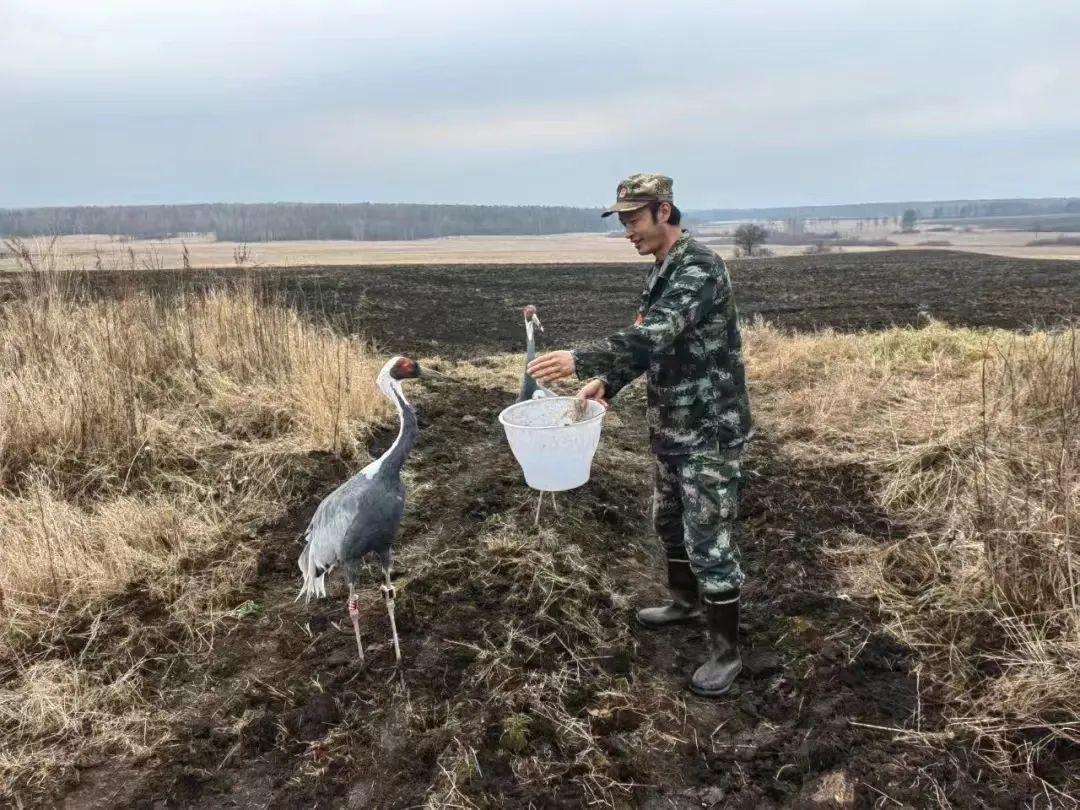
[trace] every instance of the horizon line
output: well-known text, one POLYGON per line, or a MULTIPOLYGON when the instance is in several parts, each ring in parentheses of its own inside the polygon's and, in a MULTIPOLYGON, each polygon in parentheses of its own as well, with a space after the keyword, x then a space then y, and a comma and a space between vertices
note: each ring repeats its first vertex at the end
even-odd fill
MULTIPOLYGON (((204 201, 194 202, 108 203, 85 203, 38 205, 0 205, 0 211, 60 210, 78 208, 119 208, 186 207, 223 205, 244 206, 352 206, 357 205, 468 208, 536 208, 602 211, 607 205, 542 204, 538 203, 489 203, 390 201, 361 200, 355 201, 320 201, 286 200, 243 202, 222 200, 204 201)), ((1029 197, 980 197, 930 198, 918 200, 878 200, 837 203, 782 204, 739 207, 718 205, 689 207, 681 209, 686 213, 719 211, 742 212, 834 208, 848 208, 862 206, 930 205, 963 203, 1069 201, 1080 197, 1064 194, 1060 195, 1029 197)))

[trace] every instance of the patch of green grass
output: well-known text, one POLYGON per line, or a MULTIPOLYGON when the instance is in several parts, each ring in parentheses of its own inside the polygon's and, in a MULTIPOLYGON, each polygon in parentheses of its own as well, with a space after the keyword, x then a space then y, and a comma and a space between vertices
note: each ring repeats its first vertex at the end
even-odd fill
POLYGON ((525 714, 517 713, 506 717, 503 721, 503 731, 500 741, 502 748, 514 754, 519 754, 524 751, 528 744, 530 727, 532 722, 531 717, 525 714))

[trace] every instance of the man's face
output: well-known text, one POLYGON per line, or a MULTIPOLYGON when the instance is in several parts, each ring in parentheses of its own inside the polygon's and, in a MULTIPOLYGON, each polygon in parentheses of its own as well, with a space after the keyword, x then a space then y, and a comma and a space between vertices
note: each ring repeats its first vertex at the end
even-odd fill
POLYGON ((663 225, 670 213, 670 207, 668 203, 661 203, 655 218, 648 206, 632 211, 619 213, 619 219, 624 228, 626 237, 632 242, 640 255, 651 255, 662 249, 664 245, 665 233, 663 225))

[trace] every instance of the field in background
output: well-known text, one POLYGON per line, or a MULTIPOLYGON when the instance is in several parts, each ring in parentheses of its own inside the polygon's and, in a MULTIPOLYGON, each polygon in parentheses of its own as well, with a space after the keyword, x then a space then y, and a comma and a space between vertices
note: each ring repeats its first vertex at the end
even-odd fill
POLYGON ((303 317, 278 303, 291 287, 214 275, 200 291, 187 275, 95 276, 109 291, 52 272, 20 277, 3 302, 0 461, 4 646, 0 671, 0 798, 66 796, 70 806, 134 807, 165 798, 184 807, 239 805, 504 806, 532 803, 771 807, 833 800, 833 806, 1056 807, 1080 790, 1075 670, 1080 666, 1076 521, 1080 495, 1080 349, 1075 328, 1025 333, 963 327, 965 315, 1019 325, 1066 314, 1075 265, 1020 266, 1004 258, 976 268, 971 257, 892 254, 737 263, 736 284, 769 320, 797 317, 879 327, 904 317, 923 327, 791 334, 748 314, 747 355, 759 435, 748 452, 745 524, 747 672, 730 700, 697 701, 682 690, 702 643, 694 629, 654 635, 632 627, 631 607, 660 595, 660 560, 647 528, 648 463, 640 384, 614 403, 592 481, 532 529, 533 504, 494 418, 517 389, 520 304, 535 294, 545 325, 544 346, 560 345, 626 322, 641 273, 621 268, 413 268, 297 274, 292 291, 312 300, 303 317), (387 352, 403 349, 438 356, 463 385, 411 390, 426 426, 407 471, 411 503, 400 544, 399 611, 407 685, 386 685, 390 638, 373 576, 362 591, 371 669, 358 673, 340 592, 323 604, 295 605, 297 537, 319 498, 393 439, 395 428, 369 380, 387 352), (381 349, 322 326, 344 314, 378 340, 381 349))
MULTIPOLYGON (((343 334, 365 333, 387 352, 405 351, 466 357, 521 349, 520 311, 529 302, 540 307, 551 338, 566 346, 622 327, 632 319, 643 273, 641 265, 608 263, 564 264, 516 266, 438 265, 400 267, 316 267, 252 270, 229 268, 207 272, 93 272, 93 294, 121 298, 141 289, 166 298, 213 288, 224 281, 257 283, 259 289, 319 321, 328 317, 343 334)), ((946 323, 1023 329, 1055 325, 1080 314, 1080 262, 1011 259, 944 251, 895 251, 742 259, 729 262, 741 315, 747 322, 758 316, 784 329, 809 330, 828 327, 849 330, 925 324, 929 318, 946 323)), ((0 299, 14 277, 0 275, 0 299)))
MULTIPOLYGON (((263 266, 291 267, 333 265, 496 264, 631 262, 642 261, 624 239, 596 234, 570 234, 564 235, 500 237, 469 236, 405 241, 287 241, 251 243, 218 242, 207 236, 182 239, 122 241, 109 235, 66 236, 56 239, 55 252, 78 268, 182 269, 186 244, 190 267, 263 266)), ((894 226, 858 229, 853 221, 841 221, 834 227, 842 236, 869 240, 890 239, 901 249, 925 249, 925 241, 948 242, 950 249, 1020 258, 1080 259, 1080 245, 1026 246, 1037 236, 1029 231, 981 229, 943 233, 928 232, 897 234, 894 226)), ((798 255, 813 247, 815 241, 808 238, 797 244, 766 244, 777 256, 798 255)), ((706 240, 734 230, 739 223, 718 223, 701 228, 706 240)), ((0 245, 0 271, 16 269, 16 259, 0 245)), ((835 249, 847 253, 887 249, 873 246, 847 246, 835 249)), ((725 259, 734 256, 733 244, 711 245, 725 259)), ((1037 235, 1039 239, 1055 239, 1058 233, 1044 230, 1037 235)), ((779 232, 781 223, 766 223, 779 232)))
MULTIPOLYGON (((1025 230, 1009 227, 1004 223, 999 227, 929 220, 917 222, 914 232, 906 233, 893 221, 876 224, 871 220, 840 219, 804 222, 804 230, 797 236, 792 235, 790 221, 761 221, 771 235, 765 246, 779 256, 803 253, 830 242, 815 234, 837 234, 841 241, 890 242, 895 244, 866 245, 840 244, 830 249, 837 252, 848 252, 935 248, 1018 258, 1057 259, 1080 259, 1080 243, 1074 230, 1054 231, 1051 217, 1039 230, 1025 230), (1035 240, 1055 242, 1060 236, 1069 243, 1030 245, 1035 240)), ((726 258, 735 250, 722 235, 732 235, 741 221, 710 223, 699 228, 703 238, 718 252, 726 258)))

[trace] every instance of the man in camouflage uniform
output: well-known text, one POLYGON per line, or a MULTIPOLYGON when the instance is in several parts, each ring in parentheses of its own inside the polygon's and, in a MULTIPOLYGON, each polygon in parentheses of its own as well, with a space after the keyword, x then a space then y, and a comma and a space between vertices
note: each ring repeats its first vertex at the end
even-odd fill
POLYGON ((640 623, 652 629, 705 617, 710 645, 709 657, 692 675, 691 690, 703 696, 726 694, 742 666, 737 644, 740 588, 744 580, 733 535, 741 480, 741 453, 751 428, 737 311, 726 266, 721 258, 678 226, 682 216, 673 202, 671 178, 654 174, 635 174, 618 185, 616 202, 603 216, 616 213, 640 255, 654 255, 655 261, 643 290, 636 320, 630 327, 572 352, 551 352, 536 359, 527 370, 543 384, 572 375, 587 381, 578 396, 594 399, 611 398, 640 375, 646 374, 650 441, 654 459, 653 523, 665 549, 671 604, 642 609, 635 614, 640 623))

